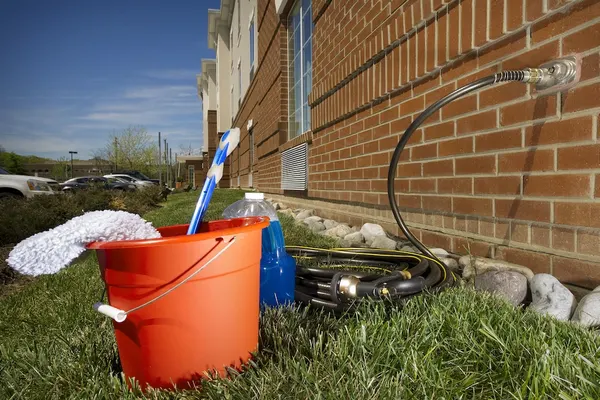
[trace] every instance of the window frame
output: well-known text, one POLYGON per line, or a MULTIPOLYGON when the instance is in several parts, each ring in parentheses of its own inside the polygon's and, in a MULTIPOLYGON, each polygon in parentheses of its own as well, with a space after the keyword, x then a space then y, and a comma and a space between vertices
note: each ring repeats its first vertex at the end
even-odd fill
POLYGON ((249 20, 248 28, 249 32, 249 46, 250 64, 249 81, 251 82, 254 77, 256 67, 256 42, 257 44, 256 36, 255 9, 253 8, 250 15, 249 20))
POLYGON ((234 98, 234 85, 232 84, 230 89, 230 93, 231 105, 230 103, 231 111, 230 109, 231 115, 231 123, 233 126, 233 121, 234 123, 236 113, 234 113, 234 103, 235 105, 234 98))
POLYGON ((237 47, 239 47, 241 39, 241 1, 239 0, 237 0, 237 29, 238 33, 237 42, 237 47))
POLYGON ((287 94, 288 92, 288 140, 291 140, 308 132, 312 129, 312 122, 310 119, 310 105, 308 108, 308 120, 305 120, 305 103, 308 103, 308 98, 312 90, 312 44, 314 29, 312 15, 309 15, 311 32, 304 42, 304 17, 307 12, 312 14, 312 0, 294 0, 287 17, 287 57, 288 83, 287 94), (297 96, 295 90, 296 82, 294 78, 294 62, 299 56, 300 74, 299 82, 300 96, 300 107, 293 101, 297 96), (305 90, 305 77, 308 71, 305 65, 305 46, 310 46, 311 57, 310 58, 310 88, 305 90), (296 115, 298 110, 300 110, 300 133, 296 134, 296 115), (296 11, 299 19, 297 33, 294 29, 292 19, 296 11), (293 47, 295 43, 295 34, 300 35, 300 48, 296 49, 293 47), (304 7, 304 1, 308 1, 308 7, 304 7), (292 120, 294 124, 294 129, 292 129, 292 120), (292 110, 292 104, 296 108, 292 110))
POLYGON ((196 186, 195 177, 195 168, 193 164, 189 164, 188 167, 188 181, 190 181, 191 182, 187 182, 193 186, 191 187, 195 187, 196 186))
POLYGON ((250 128, 248 132, 249 136, 249 163, 250 167, 249 168, 251 173, 253 172, 254 156, 254 127, 250 128))
POLYGON ((237 70, 238 88, 238 111, 241 106, 242 98, 242 79, 241 64, 241 60, 242 59, 238 58, 237 66, 237 70))

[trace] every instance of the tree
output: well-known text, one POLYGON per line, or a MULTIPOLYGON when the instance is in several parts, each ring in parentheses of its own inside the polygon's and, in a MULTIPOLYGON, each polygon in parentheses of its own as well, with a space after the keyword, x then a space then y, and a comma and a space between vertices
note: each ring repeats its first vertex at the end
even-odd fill
POLYGON ((186 146, 182 144, 182 145, 179 146, 179 154, 182 155, 192 155, 193 153, 193 149, 191 144, 190 144, 187 146, 186 146))
POLYGON ((7 170, 12 173, 17 174, 25 174, 24 162, 22 156, 19 155, 13 152, 3 152, 2 155, 2 166, 7 170))
POLYGON ((69 162, 66 157, 63 156, 56 160, 52 168, 51 172, 51 176, 55 179, 60 181, 68 178, 68 171, 70 168, 69 162))
POLYGON ((145 127, 128 127, 118 134, 114 133, 110 136, 110 140, 102 150, 95 152, 94 157, 98 159, 109 160, 111 164, 119 169, 132 169, 147 172, 153 171, 157 162, 158 146, 153 142, 153 138, 148 134, 145 127))
POLYGON ((0 147, 0 167, 5 167, 6 165, 6 161, 5 159, 7 154, 5 149, 1 144, 0 147))

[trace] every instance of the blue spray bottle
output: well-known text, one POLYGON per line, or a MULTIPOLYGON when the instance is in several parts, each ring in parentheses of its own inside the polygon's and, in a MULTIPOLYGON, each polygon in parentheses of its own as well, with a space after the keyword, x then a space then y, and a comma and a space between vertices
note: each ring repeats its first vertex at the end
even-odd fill
POLYGON ((270 220, 270 225, 262 230, 262 248, 260 282, 260 299, 261 305, 274 306, 292 303, 294 299, 296 264, 296 260, 286 252, 283 233, 276 211, 272 205, 265 201, 263 193, 246 193, 245 198, 232 204, 223 211, 223 218, 235 218, 251 216, 267 216, 270 220))

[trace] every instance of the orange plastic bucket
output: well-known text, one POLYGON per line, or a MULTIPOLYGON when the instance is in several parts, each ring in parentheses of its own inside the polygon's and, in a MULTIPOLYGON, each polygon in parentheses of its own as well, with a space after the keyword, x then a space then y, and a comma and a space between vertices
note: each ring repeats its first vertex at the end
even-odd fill
POLYGON ((198 381, 207 372, 216 370, 221 376, 225 376, 225 367, 239 369, 258 347, 261 232, 269 223, 268 217, 249 217, 203 223, 196 235, 186 235, 188 224, 159 228, 162 238, 145 240, 90 243, 87 248, 96 250, 110 306, 128 311, 123 322, 113 321, 117 345, 124 374, 128 378, 134 378, 144 390, 149 385, 155 388, 186 388, 190 381, 198 381))

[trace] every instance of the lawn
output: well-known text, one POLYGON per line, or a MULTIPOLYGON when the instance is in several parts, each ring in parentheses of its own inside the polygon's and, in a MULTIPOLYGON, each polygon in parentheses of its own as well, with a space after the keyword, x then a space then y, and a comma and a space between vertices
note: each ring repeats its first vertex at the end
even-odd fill
MULTIPOLYGON (((315 309, 298 307, 267 310, 261 317, 260 351, 255 366, 232 379, 207 382, 200 391, 152 391, 149 396, 158 399, 208 398, 215 399, 269 399, 273 398, 338 399, 444 398, 521 399, 600 399, 600 335, 526 311, 516 309, 499 299, 463 288, 455 288, 437 295, 424 294, 401 304, 364 303, 356 312, 339 317, 315 309)), ((140 397, 140 392, 128 390, 120 370, 118 354, 110 321, 91 309, 103 291, 94 253, 56 275, 43 277, 0 299, 0 399, 127 399, 140 397)), ((147 213, 146 218, 159 226, 189 222, 197 196, 196 192, 170 196, 163 208, 147 213)), ((332 242, 297 225, 288 216, 281 216, 287 244, 330 247, 332 242)), ((215 193, 208 215, 210 219, 218 218, 223 208, 243 195, 241 191, 220 190, 215 193)))

